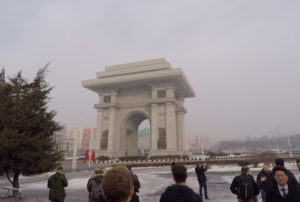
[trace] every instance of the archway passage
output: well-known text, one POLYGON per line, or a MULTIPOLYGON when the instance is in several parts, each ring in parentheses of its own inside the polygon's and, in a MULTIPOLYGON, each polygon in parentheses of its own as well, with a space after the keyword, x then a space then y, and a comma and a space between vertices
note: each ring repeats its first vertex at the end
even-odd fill
POLYGON ((150 151, 151 147, 151 136, 150 121, 147 119, 145 119, 138 127, 138 155, 143 156, 147 155, 150 151))
MULTIPOLYGON (((121 156, 137 156, 142 153, 139 153, 139 145, 138 130, 140 125, 143 121, 147 120, 147 118, 144 114, 140 113, 137 113, 130 116, 125 120, 124 124, 124 128, 122 132, 121 131, 120 143, 121 151, 120 149, 121 156)), ((150 143, 150 136, 149 138, 149 145, 150 143)))

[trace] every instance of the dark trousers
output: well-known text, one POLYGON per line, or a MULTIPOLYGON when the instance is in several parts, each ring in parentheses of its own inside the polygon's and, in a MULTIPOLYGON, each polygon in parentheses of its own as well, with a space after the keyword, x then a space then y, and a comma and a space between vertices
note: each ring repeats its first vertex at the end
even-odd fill
POLYGON ((266 192, 263 190, 261 190, 261 194, 262 202, 266 202, 266 192))
POLYGON ((206 181, 199 181, 199 186, 200 188, 199 189, 200 197, 203 198, 202 192, 202 188, 204 188, 204 194, 205 198, 208 198, 207 190, 207 186, 206 181))

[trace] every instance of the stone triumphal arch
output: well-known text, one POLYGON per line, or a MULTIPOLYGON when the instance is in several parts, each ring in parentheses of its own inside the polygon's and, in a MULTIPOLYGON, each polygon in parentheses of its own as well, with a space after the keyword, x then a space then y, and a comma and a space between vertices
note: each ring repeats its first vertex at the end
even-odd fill
POLYGON ((183 99, 196 96, 194 92, 183 72, 180 68, 174 68, 164 59, 154 59, 145 61, 111 66, 107 66, 104 72, 100 72, 96 73, 97 79, 87 80, 82 82, 83 86, 95 92, 99 95, 99 103, 94 106, 98 112, 95 148, 97 157, 101 155, 112 157, 131 156, 136 156, 138 148, 138 136, 137 131, 140 123, 146 119, 150 121, 151 137, 150 156, 167 155, 187 155, 188 153, 184 123, 184 118, 186 111, 183 99))

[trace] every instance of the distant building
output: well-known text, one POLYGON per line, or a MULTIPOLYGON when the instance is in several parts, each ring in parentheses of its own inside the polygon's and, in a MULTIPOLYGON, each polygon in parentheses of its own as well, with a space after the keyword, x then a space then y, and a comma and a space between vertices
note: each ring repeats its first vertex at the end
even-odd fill
POLYGON ((77 141, 77 149, 80 150, 82 149, 83 131, 84 130, 80 128, 77 128, 70 130, 69 135, 70 138, 78 138, 77 141))
POLYGON ((63 152, 65 158, 66 157, 71 157, 73 155, 74 143, 74 138, 67 135, 66 131, 61 132, 63 133, 59 133, 54 135, 54 139, 56 143, 57 148, 58 150, 63 152))
POLYGON ((202 145, 204 150, 209 150, 211 147, 210 138, 207 136, 195 136, 194 139, 189 141, 190 145, 190 150, 196 152, 201 152, 202 150, 202 145))
POLYGON ((90 138, 92 138, 92 140, 95 140, 96 134, 96 128, 87 128, 83 130, 83 135, 81 143, 82 143, 82 147, 79 149, 86 151, 88 151, 89 150, 90 138))

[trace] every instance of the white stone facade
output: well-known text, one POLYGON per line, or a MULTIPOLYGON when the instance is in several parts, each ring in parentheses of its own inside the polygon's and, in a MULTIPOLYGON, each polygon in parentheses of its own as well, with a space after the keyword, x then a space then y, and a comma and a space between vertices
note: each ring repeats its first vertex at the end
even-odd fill
POLYGON ((97 73, 97 79, 83 81, 81 85, 95 92, 99 95, 99 103, 94 106, 98 111, 97 129, 96 136, 96 156, 107 156, 115 158, 123 156, 133 156, 137 155, 138 147, 138 135, 137 130, 140 123, 149 118, 151 130, 150 156, 163 155, 188 155, 188 149, 185 135, 184 122, 184 117, 186 110, 184 107, 184 99, 195 96, 194 92, 184 74, 180 68, 174 68, 164 59, 156 59, 146 61, 106 67, 106 71, 97 73))

